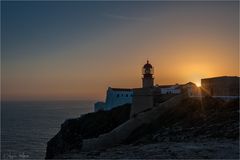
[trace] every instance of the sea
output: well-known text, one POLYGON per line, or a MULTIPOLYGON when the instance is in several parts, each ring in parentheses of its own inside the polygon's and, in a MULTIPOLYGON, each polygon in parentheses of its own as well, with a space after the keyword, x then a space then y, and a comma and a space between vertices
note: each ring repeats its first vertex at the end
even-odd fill
POLYGON ((34 102, 27 101, 25 102, 1 102, 1 159, 44 159, 46 151, 47 143, 60 129, 62 123, 67 119, 76 118, 82 115, 93 111, 93 101, 56 101, 34 102))

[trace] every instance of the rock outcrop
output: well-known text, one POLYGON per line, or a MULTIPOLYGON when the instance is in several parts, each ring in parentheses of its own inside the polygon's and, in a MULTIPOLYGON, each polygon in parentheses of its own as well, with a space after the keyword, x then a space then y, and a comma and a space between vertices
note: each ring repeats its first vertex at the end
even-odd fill
POLYGON ((186 96, 187 95, 179 95, 172 98, 165 102, 161 103, 158 107, 152 108, 152 110, 149 110, 145 112, 139 113, 136 117, 129 120, 123 124, 119 126, 110 132, 105 134, 103 134, 96 138, 89 139, 83 140, 82 145, 82 151, 89 151, 99 149, 105 149, 123 143, 134 131, 142 126, 151 124, 153 122, 163 115, 166 111, 179 105, 181 102, 186 96))
POLYGON ((153 122, 148 124, 145 124, 139 127, 125 140, 125 144, 131 144, 152 143, 170 141, 177 142, 192 141, 196 141, 208 138, 213 139, 224 139, 239 140, 239 99, 231 100, 226 102, 222 100, 209 97, 205 97, 203 98, 184 98, 179 105, 168 110, 167 110, 153 122))
POLYGON ((70 153, 55 156, 56 159, 239 159, 239 142, 237 141, 226 139, 220 139, 216 140, 206 139, 205 140, 201 139, 201 141, 188 141, 170 142, 166 141, 161 143, 146 143, 139 145, 122 145, 110 148, 103 151, 102 150, 98 150, 86 152, 70 153))
POLYGON ((92 138, 98 137, 100 135, 109 132, 121 124, 125 122, 129 119, 130 111, 130 104, 125 104, 127 105, 120 106, 115 108, 110 111, 100 111, 93 113, 89 113, 80 117, 81 118, 67 120, 61 125, 61 129, 47 144, 46 159, 50 159, 59 154, 61 154, 74 151, 80 151, 82 146, 82 141, 83 139, 92 138))
MULTIPOLYGON (((110 125, 109 118, 103 118, 102 121, 94 121, 92 116, 85 117, 87 120, 82 117, 74 122, 65 122, 61 130, 48 144, 48 153, 55 153, 45 156, 48 158, 78 158, 143 158, 193 158, 207 158, 205 156, 212 158, 235 158, 239 156, 238 146, 239 134, 239 99, 231 100, 227 102, 219 99, 209 97, 199 98, 190 98, 185 95, 178 95, 145 112, 138 114, 135 118, 129 119, 129 114, 122 120, 121 116, 125 116, 124 112, 130 113, 129 107, 124 111, 115 113, 120 121, 114 125, 110 125), (99 128, 87 131, 80 127, 83 123, 90 128, 96 126, 99 128), (194 146, 189 148, 184 146, 182 150, 178 152, 177 148, 184 144, 194 146), (138 154, 132 154, 133 150, 139 150, 144 149, 138 154), (168 147, 169 143, 177 147, 168 147), (228 147, 217 147, 221 144, 228 147), (73 137, 69 139, 63 137, 73 137), (222 153, 225 149, 227 153, 222 153), (101 123, 107 123, 102 126, 101 123), (51 151, 55 146, 55 150, 51 151), (228 156, 228 152, 232 154, 228 156), (76 152, 72 152, 74 149, 76 152), (208 147, 204 146, 211 145, 208 147)), ((96 117, 106 115, 99 112, 96 117)))

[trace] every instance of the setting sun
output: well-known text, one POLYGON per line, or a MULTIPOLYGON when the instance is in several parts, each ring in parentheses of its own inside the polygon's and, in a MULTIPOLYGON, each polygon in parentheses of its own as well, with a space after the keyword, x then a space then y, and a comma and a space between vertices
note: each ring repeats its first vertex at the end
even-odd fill
POLYGON ((201 83, 200 82, 196 82, 194 83, 198 86, 196 87, 201 87, 201 83))

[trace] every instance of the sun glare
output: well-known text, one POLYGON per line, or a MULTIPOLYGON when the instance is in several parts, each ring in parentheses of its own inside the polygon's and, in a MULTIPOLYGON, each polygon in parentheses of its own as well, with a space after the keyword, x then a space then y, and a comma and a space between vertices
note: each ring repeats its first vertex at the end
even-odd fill
POLYGON ((200 82, 196 82, 194 83, 198 86, 196 87, 201 87, 201 83, 200 82))

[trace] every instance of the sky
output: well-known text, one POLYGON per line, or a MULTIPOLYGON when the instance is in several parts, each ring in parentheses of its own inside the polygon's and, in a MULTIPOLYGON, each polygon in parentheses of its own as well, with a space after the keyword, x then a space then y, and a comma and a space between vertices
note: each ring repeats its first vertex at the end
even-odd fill
POLYGON ((106 91, 109 86, 123 88, 141 88, 141 69, 148 59, 154 67, 155 84, 169 84, 193 82, 199 84, 201 78, 205 78, 225 75, 232 76, 239 76, 239 2, 209 2, 203 1, 167 2, 163 1, 147 2, 83 2, 79 1, 71 2, 28 2, 1 2, 1 100, 104 100, 106 91))

